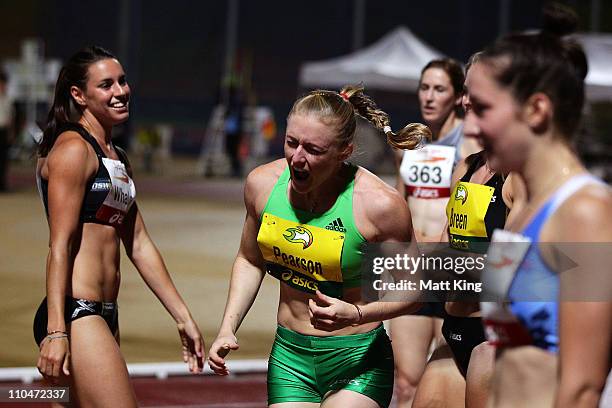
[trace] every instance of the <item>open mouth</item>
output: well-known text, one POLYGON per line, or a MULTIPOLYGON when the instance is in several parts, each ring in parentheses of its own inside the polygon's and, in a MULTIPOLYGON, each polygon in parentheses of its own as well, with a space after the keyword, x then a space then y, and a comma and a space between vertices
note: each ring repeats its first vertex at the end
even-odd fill
POLYGON ((293 179, 299 182, 301 182, 306 181, 309 177, 309 171, 301 169, 298 169, 292 168, 292 173, 293 179))
POLYGON ((111 109, 118 111, 124 111, 128 109, 128 102, 115 102, 110 104, 111 109))

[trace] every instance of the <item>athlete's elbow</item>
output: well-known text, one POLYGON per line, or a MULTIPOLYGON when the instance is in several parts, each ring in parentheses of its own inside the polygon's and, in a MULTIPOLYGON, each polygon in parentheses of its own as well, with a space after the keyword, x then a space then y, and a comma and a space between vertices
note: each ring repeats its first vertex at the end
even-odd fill
POLYGON ((565 385, 561 382, 556 403, 554 408, 577 408, 598 407, 602 392, 604 387, 604 383, 600 381, 590 380, 586 380, 572 384, 567 384, 565 385))
POLYGON ((125 246, 126 254, 130 260, 134 265, 138 265, 149 257, 147 250, 148 246, 147 244, 138 240, 134 240, 129 246, 125 246))
POLYGON ((58 239, 51 239, 49 245, 49 262, 52 263, 67 261, 73 252, 73 246, 71 240, 67 239, 62 240, 58 239))

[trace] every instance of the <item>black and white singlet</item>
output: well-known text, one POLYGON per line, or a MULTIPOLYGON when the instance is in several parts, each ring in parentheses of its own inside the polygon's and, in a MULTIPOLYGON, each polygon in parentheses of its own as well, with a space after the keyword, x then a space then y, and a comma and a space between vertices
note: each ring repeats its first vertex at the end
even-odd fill
MULTIPOLYGON (((58 134, 67 131, 74 131, 79 133, 93 148, 98 158, 98 169, 95 175, 88 181, 80 215, 80 221, 84 223, 95 223, 116 226, 121 224, 135 200, 136 194, 135 186, 126 169, 127 157, 124 151, 116 147, 115 148, 120 160, 108 159, 93 136, 86 131, 83 127, 77 124, 69 124, 59 129, 58 134)), ((48 180, 43 179, 37 171, 37 182, 39 193, 43 202, 48 216, 48 180)))

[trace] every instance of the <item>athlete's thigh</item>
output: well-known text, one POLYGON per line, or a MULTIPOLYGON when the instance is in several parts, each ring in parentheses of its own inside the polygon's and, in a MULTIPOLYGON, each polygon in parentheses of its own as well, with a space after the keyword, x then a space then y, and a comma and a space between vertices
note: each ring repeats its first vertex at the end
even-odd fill
POLYGON ((482 408, 486 407, 487 402, 490 392, 492 379, 494 370, 495 358, 495 347, 489 344, 485 341, 477 346, 472 351, 466 376, 466 408, 482 408))
POLYGON ((65 402, 54 402, 50 403, 50 408, 70 408, 79 407, 80 405, 74 392, 74 385, 71 376, 62 376, 62 379, 58 382, 53 382, 43 378, 41 381, 41 385, 46 388, 65 387, 69 387, 69 395, 68 397, 69 401, 65 402))
POLYGON ((378 408, 380 407, 378 403, 366 395, 350 390, 342 389, 328 393, 321 404, 321 408, 342 408, 346 407, 357 408, 378 408))
POLYGON ((442 407, 450 408, 453 407, 464 408, 465 381, 456 365, 449 346, 444 344, 435 350, 427 365, 424 373, 417 388, 412 407, 417 408, 442 407))
POLYGON ((270 408, 317 408, 321 405, 319 403, 305 402, 285 402, 281 403, 275 403, 268 406, 270 408))
POLYGON ((425 316, 410 316, 402 316, 392 319, 390 323, 392 344, 396 368, 400 375, 409 375, 417 381, 423 372, 429 351, 432 338, 432 334, 434 329, 433 318, 425 316))
POLYGON ((549 407, 553 406, 557 385, 557 356, 533 346, 525 346, 505 350, 497 359, 495 363, 494 377, 491 395, 488 402, 488 406, 499 408, 511 408, 520 406, 531 407, 549 407))
POLYGON ((438 317, 432 317, 432 338, 434 339, 435 343, 434 343, 436 348, 441 345, 446 344, 446 342, 442 333, 442 331, 443 319, 438 317))
POLYGON ((86 316, 71 322, 71 370, 76 392, 79 400, 83 406, 108 407, 136 407, 136 400, 130 383, 126 365, 114 336, 103 319, 99 316, 86 316))

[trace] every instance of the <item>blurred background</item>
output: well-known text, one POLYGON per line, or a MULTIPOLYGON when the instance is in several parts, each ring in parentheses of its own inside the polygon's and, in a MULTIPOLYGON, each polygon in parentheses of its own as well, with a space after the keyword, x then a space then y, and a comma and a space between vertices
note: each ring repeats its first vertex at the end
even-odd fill
MULTIPOLYGON (((386 50, 387 64, 402 64, 406 70, 421 71, 420 61, 430 55, 445 55, 463 61, 504 32, 539 28, 543 1, 491 0, 384 1, 352 0, 312 0, 306 3, 277 0, 254 1, 114 0, 91 2, 60 0, 0 1, 0 60, 9 77, 8 92, 16 104, 16 141, 11 153, 14 158, 22 145, 29 146, 34 122, 44 119, 60 64, 83 45, 98 44, 114 52, 125 67, 132 90, 131 118, 124 128, 117 130, 118 143, 144 155, 201 157, 199 172, 205 175, 239 175, 255 164, 281 153, 286 114, 298 94, 314 87, 340 88, 343 79, 363 81, 367 91, 391 115, 395 129, 420 118, 413 84, 406 78, 406 86, 370 80, 367 74, 341 77, 339 83, 326 81, 330 71, 304 72, 306 62, 330 60, 373 46, 402 26, 413 36, 400 38, 386 50), (413 53, 421 53, 426 46, 431 53, 412 60, 413 53), (227 144, 218 131, 230 133, 231 139, 227 144), (219 153, 229 151, 229 158, 219 153)), ((580 31, 590 34, 596 41, 591 63, 606 64, 611 57, 612 41, 592 33, 612 32, 612 2, 604 0, 564 1, 577 11, 581 19, 580 31)), ((608 104, 602 103, 612 95, 612 73, 597 80, 609 89, 591 100, 587 132, 597 142, 610 144, 608 125, 612 123, 608 104)), ((395 67, 365 67, 366 72, 378 69, 386 77, 402 76, 395 67)), ((143 165, 153 171, 152 157, 145 157, 143 165)), ((379 160, 363 157, 364 161, 384 164, 379 160)))
MULTIPOLYGON (((10 126, 11 140, 4 143, 10 162, 6 192, 0 195, 0 367, 34 366, 37 353, 31 334, 32 315, 44 295, 44 272, 48 235, 44 212, 35 188, 33 146, 47 112, 61 63, 84 45, 98 44, 112 51, 122 61, 132 92, 130 120, 116 132, 117 144, 128 148, 135 169, 140 208, 178 286, 201 325, 208 344, 215 335, 224 306, 232 260, 237 250, 244 213, 241 202, 243 177, 255 165, 281 157, 286 115, 298 95, 317 86, 339 90, 343 83, 363 81, 366 91, 391 117, 394 130, 420 119, 415 91, 420 70, 433 56, 449 56, 463 61, 505 32, 540 28, 542 0, 451 0, 409 1, 401 0, 217 1, 107 0, 103 1, 5 0, 0 3, 0 65, 8 78, 5 93, 14 113, 10 126)), ((606 0, 562 1, 575 9, 581 18, 579 40, 585 45, 591 66, 585 122, 576 144, 587 166, 610 182, 612 130, 612 2, 606 0)), ((171 320, 128 263, 124 262, 122 291, 120 295, 122 348, 128 362, 178 360, 179 344, 171 320)), ((236 358, 264 358, 268 353, 275 325, 277 284, 266 278, 259 298, 240 332, 241 348, 236 358)), ((394 171, 393 158, 381 135, 361 124, 355 161, 380 174, 390 177, 394 171)))

